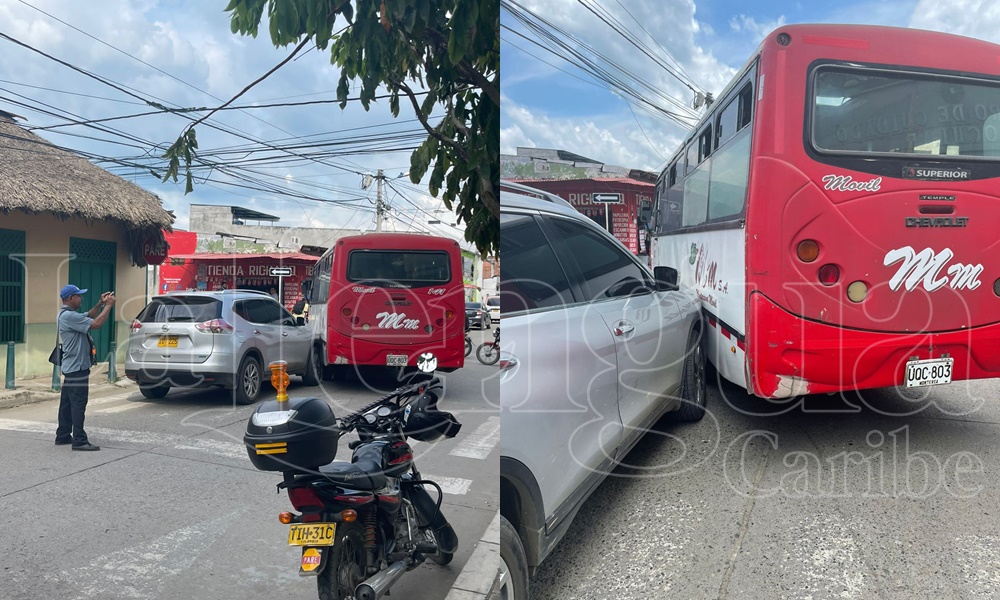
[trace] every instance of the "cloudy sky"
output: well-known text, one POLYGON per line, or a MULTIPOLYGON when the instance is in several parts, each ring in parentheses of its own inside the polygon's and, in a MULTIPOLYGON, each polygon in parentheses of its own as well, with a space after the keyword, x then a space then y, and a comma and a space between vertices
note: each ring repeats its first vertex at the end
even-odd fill
MULTIPOLYGON (((172 108, 217 107, 286 58, 293 48, 274 49, 263 23, 258 39, 232 34, 225 0, 0 0, 0 73, 0 109, 27 118, 19 123, 52 143, 120 163, 97 163, 157 194, 178 217, 177 227, 188 226, 188 203, 238 205, 281 216, 281 225, 368 229, 373 228, 375 188, 361 189, 363 175, 381 169, 392 179, 408 171, 410 151, 426 137, 406 103, 395 120, 384 99, 367 112, 355 101, 344 110, 332 103, 233 110, 218 113, 196 129, 205 167, 198 172, 194 193, 185 196, 183 182, 162 184, 143 165, 162 172, 165 164, 157 159, 191 120, 183 114, 161 113, 96 123, 91 127, 72 123, 158 111, 150 103, 172 108), (101 82, 71 67, 99 76, 101 82)), ((312 47, 233 103, 241 107, 334 100, 339 71, 329 64, 329 55, 312 47)), ((412 227, 460 236, 460 231, 426 223, 433 218, 454 222, 454 215, 433 212, 444 205, 430 197, 424 184, 412 184, 407 176, 395 180, 385 191, 394 217, 383 227, 402 231, 412 227)), ((205 112, 187 113, 198 118, 205 112)))
MULTIPOLYGON (((669 55, 680 68, 663 59, 674 70, 688 75, 694 88, 718 94, 770 30, 787 23, 859 23, 939 30, 1000 43, 1000 2, 985 0, 880 0, 857 2, 801 2, 708 0, 512 0, 631 72, 633 87, 642 81, 689 106, 694 92, 601 21, 592 11, 605 10, 658 57, 669 55)), ((687 130, 664 116, 657 116, 609 91, 607 86, 516 34, 522 33, 535 42, 540 38, 529 33, 506 11, 502 11, 501 24, 514 30, 501 29, 501 153, 514 154, 518 146, 564 149, 609 164, 658 171, 678 146, 687 130)), ((644 96, 651 97, 651 89, 639 90, 644 96)), ((669 107, 661 98, 657 105, 669 107)))

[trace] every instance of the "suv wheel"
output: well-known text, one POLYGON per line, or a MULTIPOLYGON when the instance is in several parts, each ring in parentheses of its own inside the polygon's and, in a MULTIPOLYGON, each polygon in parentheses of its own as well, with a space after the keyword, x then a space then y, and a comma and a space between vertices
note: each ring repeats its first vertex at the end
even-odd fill
POLYGON ((319 385, 323 374, 322 359, 320 353, 320 346, 314 345, 311 350, 302 379, 304 384, 308 386, 314 386, 319 385))
POLYGON ((526 556, 520 539, 516 531, 506 518, 501 517, 501 570, 493 591, 497 593, 500 598, 515 600, 527 600, 529 581, 526 556))
POLYGON ((237 372, 234 384, 233 395, 234 399, 237 404, 244 405, 251 404, 256 401, 260 393, 262 380, 261 377, 260 362, 254 357, 248 355, 243 359, 237 372))
POLYGON ((140 384, 139 387, 141 393, 145 398, 152 399, 156 399, 163 398, 168 392, 170 388, 169 384, 159 382, 155 383, 148 383, 140 384))
POLYGON ((706 393, 705 370, 705 359, 699 331, 692 331, 688 343, 682 378, 681 401, 681 406, 674 414, 674 420, 685 422, 697 422, 705 415, 706 393))

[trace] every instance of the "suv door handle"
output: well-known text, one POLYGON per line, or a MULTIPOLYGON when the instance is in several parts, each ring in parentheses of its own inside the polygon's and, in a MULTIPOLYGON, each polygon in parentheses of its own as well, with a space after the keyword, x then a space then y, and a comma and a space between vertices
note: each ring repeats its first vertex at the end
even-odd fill
POLYGON ((614 330, 614 335, 619 336, 623 336, 634 331, 634 326, 626 322, 621 322, 614 330))

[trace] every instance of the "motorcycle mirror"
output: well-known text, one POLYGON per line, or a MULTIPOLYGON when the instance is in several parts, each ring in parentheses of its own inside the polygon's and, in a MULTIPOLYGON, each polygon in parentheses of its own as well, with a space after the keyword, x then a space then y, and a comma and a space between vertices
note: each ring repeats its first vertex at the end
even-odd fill
POLYGON ((436 370, 438 361, 435 355, 429 351, 420 355, 417 360, 417 368, 422 372, 427 373, 431 373, 436 370))

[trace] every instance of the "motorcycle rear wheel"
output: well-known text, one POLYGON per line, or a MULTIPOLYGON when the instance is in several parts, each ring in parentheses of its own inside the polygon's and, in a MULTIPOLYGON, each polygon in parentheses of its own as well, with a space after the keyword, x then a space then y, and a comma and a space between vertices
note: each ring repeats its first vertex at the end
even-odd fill
MULTIPOLYGON (((427 555, 431 560, 437 564, 443 566, 449 564, 452 560, 455 554, 447 552, 443 552, 439 549, 437 553, 433 555, 427 555)), ((426 540, 435 544, 438 545, 438 541, 433 530, 429 527, 422 529, 422 532, 426 540)))
POLYGON ((485 365, 492 365, 498 362, 499 358, 499 350, 493 342, 485 342, 478 347, 476 352, 478 360, 485 365))
POLYGON ((473 349, 473 344, 471 339, 467 335, 465 338, 465 356, 468 357, 471 353, 473 349))
POLYGON ((365 571, 364 528, 359 522, 342 522, 337 524, 336 541, 329 549, 330 554, 327 558, 327 564, 317 578, 319 600, 349 600, 354 598, 354 589, 365 580, 365 571))

